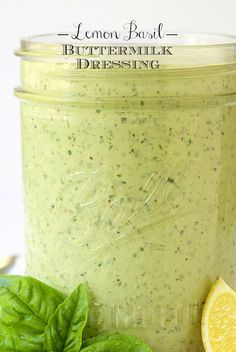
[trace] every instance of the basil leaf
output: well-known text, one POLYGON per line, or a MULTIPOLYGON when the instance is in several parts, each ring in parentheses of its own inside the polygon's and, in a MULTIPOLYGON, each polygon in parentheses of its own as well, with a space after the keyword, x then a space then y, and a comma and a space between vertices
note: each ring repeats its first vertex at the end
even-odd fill
POLYGON ((48 352, 78 352, 82 344, 82 333, 86 325, 88 317, 88 301, 86 289, 81 283, 70 296, 66 298, 64 302, 60 304, 51 318, 50 318, 48 326, 46 328, 44 338, 44 346, 48 352))
POLYGON ((43 334, 51 315, 55 312, 56 308, 65 298, 63 294, 37 280, 30 277, 12 276, 0 276, 0 352, 11 352, 41 352, 43 344, 43 334))
POLYGON ((150 347, 136 337, 122 334, 120 333, 115 334, 103 335, 91 338, 83 341, 81 352, 119 352, 123 351, 128 352, 153 352, 150 347))

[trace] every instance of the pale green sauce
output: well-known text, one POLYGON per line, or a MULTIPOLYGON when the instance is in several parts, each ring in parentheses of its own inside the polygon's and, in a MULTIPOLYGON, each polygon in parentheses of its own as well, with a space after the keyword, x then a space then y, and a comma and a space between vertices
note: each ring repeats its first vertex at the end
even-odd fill
MULTIPOLYGON (((22 103, 22 127, 26 217, 27 273, 67 292, 74 288, 79 282, 85 282, 91 293, 90 326, 86 332, 88 336, 100 332, 122 331, 138 336, 153 347, 155 352, 203 352, 200 335, 200 321, 202 305, 213 282, 219 274, 235 288, 236 273, 235 228, 236 202, 236 107, 218 104, 205 106, 195 104, 186 108, 171 107, 148 109, 133 84, 138 109, 104 109, 100 107, 85 109, 53 103, 49 104, 22 103)), ((158 87, 167 93, 176 87, 174 82, 158 87)), ((91 87, 85 80, 81 83, 88 94, 91 87)), ((41 83, 47 93, 47 82, 43 78, 41 83)), ((55 83, 49 82, 50 89, 56 91, 55 83)), ((34 76, 25 78, 33 82, 34 76)), ((215 82, 208 80, 209 87, 215 82)), ((191 77, 187 84, 191 87, 191 77)), ((199 87, 203 82, 199 80, 199 87)))

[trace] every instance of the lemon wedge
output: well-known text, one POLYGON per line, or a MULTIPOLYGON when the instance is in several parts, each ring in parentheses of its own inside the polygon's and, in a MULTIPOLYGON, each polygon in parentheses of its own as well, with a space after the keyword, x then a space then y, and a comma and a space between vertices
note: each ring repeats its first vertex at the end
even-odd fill
POLYGON ((206 352, 236 352, 236 292, 231 289, 220 276, 216 282, 213 286, 209 294, 203 309, 202 322, 202 336, 203 342, 206 352))

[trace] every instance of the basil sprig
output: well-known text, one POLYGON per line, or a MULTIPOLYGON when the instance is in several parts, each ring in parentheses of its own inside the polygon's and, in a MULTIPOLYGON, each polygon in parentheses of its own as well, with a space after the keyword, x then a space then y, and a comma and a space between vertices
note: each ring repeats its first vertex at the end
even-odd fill
POLYGON ((82 343, 82 333, 86 325, 88 317, 88 303, 86 290, 83 285, 79 285, 75 291, 71 295, 65 299, 63 303, 59 305, 55 312, 50 319, 48 324, 45 330, 44 345, 47 352, 76 352, 80 350, 82 343))
POLYGON ((91 338, 87 340, 83 341, 83 345, 81 351, 82 352, 139 352, 151 352, 151 349, 145 344, 134 336, 130 336, 119 333, 114 334, 103 335, 91 338))
POLYGON ((65 297, 63 294, 52 288, 42 283, 35 279, 29 277, 13 276, 0 276, 0 352, 38 352, 43 350, 43 334, 49 322, 50 317, 53 315, 58 305, 64 301, 65 297))
POLYGON ((152 352, 152 350, 144 343, 135 337, 119 333, 96 336, 89 339, 83 339, 83 331, 87 323, 88 317, 88 300, 86 288, 82 283, 67 297, 53 288, 31 277, 15 276, 3 276, 0 276, 0 351, 5 352, 109 352, 152 352))

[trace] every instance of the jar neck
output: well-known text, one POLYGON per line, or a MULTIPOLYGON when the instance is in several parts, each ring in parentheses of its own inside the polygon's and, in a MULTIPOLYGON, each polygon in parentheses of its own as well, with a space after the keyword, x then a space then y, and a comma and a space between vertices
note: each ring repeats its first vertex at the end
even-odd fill
POLYGON ((57 101, 62 103, 81 104, 96 104, 109 107, 115 104, 117 106, 139 106, 142 104, 146 106, 150 106, 160 105, 160 102, 168 104, 171 100, 173 104, 186 104, 189 100, 206 101, 233 99, 236 92, 236 64, 226 65, 210 66, 185 69, 145 70, 128 70, 124 69, 104 70, 76 70, 73 63, 38 61, 23 59, 21 63, 21 88, 17 90, 17 94, 21 99, 39 100, 42 102, 50 102, 57 101))

